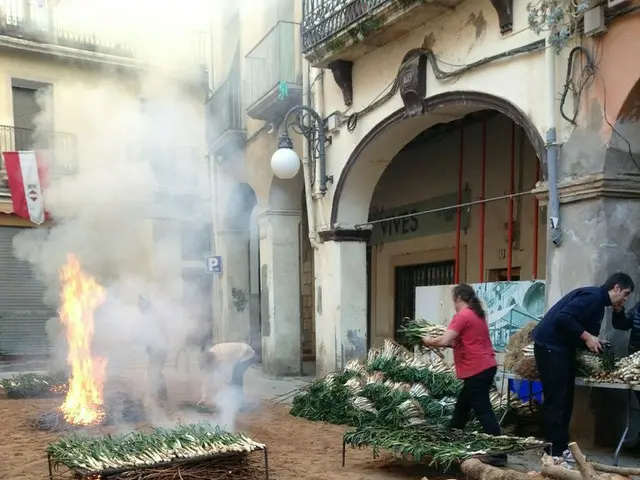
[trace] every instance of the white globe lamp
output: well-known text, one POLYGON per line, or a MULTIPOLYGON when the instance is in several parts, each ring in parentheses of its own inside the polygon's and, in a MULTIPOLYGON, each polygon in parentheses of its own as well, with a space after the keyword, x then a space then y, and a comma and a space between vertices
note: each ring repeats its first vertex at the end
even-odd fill
POLYGON ((300 167, 300 160, 293 148, 293 144, 286 132, 281 134, 278 145, 278 148, 271 157, 271 168, 275 176, 284 180, 293 178, 298 174, 300 167))

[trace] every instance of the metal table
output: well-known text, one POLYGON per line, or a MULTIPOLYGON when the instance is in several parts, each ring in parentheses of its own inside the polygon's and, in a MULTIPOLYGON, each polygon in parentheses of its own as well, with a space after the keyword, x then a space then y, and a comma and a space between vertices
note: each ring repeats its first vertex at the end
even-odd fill
MULTIPOLYGON (((633 400, 634 391, 640 391, 640 385, 632 385, 621 383, 610 383, 591 381, 585 378, 576 378, 575 385, 579 387, 595 388, 617 390, 625 390, 628 394, 626 409, 626 422, 625 427, 614 454, 613 465, 618 466, 620 452, 629 430, 631 421, 631 404, 633 400)), ((531 403, 532 393, 531 380, 522 378, 511 372, 498 372, 496 376, 502 379, 521 380, 525 380, 529 382, 529 398, 531 403)), ((507 388, 507 404, 505 412, 500 420, 500 424, 504 419, 506 414, 510 407, 511 393, 511 389, 507 388)))

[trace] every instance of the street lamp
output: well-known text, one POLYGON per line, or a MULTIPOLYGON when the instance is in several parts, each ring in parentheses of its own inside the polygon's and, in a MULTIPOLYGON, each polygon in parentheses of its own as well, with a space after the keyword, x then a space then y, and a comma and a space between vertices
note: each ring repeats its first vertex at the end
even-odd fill
POLYGON ((325 135, 323 119, 316 111, 309 107, 303 105, 299 105, 291 108, 286 114, 283 121, 283 126, 279 136, 278 148, 271 158, 271 167, 275 176, 281 179, 290 179, 296 176, 300 167, 300 159, 293 149, 293 143, 288 133, 289 126, 293 128, 296 132, 302 134, 316 151, 319 164, 319 191, 323 193, 327 190, 326 183, 333 178, 326 175, 325 156, 325 147, 328 140, 325 135), (305 124, 304 117, 306 113, 311 120, 310 124, 305 124))

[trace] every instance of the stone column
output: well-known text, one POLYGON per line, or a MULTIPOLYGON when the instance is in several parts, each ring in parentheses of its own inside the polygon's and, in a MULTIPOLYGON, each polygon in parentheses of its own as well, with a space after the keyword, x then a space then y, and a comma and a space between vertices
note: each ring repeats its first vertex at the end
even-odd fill
POLYGON ((278 211, 270 210, 259 215, 260 237, 260 270, 262 341, 262 360, 265 373, 276 376, 301 374, 301 325, 300 292, 299 231, 301 220, 301 211, 282 210, 278 211))
MULTIPOLYGON (((632 164, 628 147, 605 149, 597 132, 577 128, 562 150, 559 187, 560 199, 560 225, 562 233, 562 244, 558 247, 547 241, 546 302, 547 309, 573 289, 582 286, 602 284, 610 274, 619 271, 628 273, 636 284, 636 291, 628 302, 628 309, 638 300, 640 255, 640 185, 637 168, 632 164)), ((587 448, 596 442, 614 445, 624 429, 624 414, 628 397, 624 392, 608 390, 578 388, 576 392, 574 419, 571 438, 587 448), (592 416, 589 422, 587 414, 592 416)), ((626 355, 629 332, 614 331, 607 311, 599 337, 610 341, 616 346, 617 355, 626 355)), ((547 185, 543 183, 538 191, 544 204, 548 194, 547 185)), ((637 428, 632 428, 629 435, 637 435, 637 428)))
POLYGON ((316 272, 316 376, 322 376, 342 368, 349 360, 366 355, 368 328, 366 255, 366 243, 370 232, 341 230, 322 233, 323 241, 316 253, 315 262, 316 272))
POLYGON ((218 282, 219 300, 222 304, 220 308, 214 308, 214 311, 219 312, 220 318, 214 319, 217 326, 217 342, 250 342, 250 307, 249 303, 250 293, 249 258, 249 231, 224 230, 216 233, 216 253, 222 256, 223 270, 222 275, 214 279, 218 282))

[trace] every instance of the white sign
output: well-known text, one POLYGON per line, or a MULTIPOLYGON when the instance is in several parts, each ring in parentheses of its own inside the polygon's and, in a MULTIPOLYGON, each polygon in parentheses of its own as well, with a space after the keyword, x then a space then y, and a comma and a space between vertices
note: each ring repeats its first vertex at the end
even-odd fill
POLYGON ((222 274, 222 256, 205 256, 205 269, 208 274, 218 275, 222 274))

